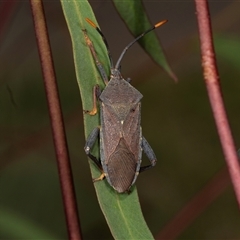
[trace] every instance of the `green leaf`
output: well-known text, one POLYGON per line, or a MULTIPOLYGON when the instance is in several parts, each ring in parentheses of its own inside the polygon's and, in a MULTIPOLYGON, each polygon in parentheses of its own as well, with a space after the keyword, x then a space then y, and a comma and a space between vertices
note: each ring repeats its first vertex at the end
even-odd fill
MULTIPOLYGON (((86 29, 89 37, 92 41, 99 59, 105 67, 107 73, 109 76, 109 60, 107 54, 106 48, 100 36, 95 29, 86 22, 84 18, 88 18, 97 23, 91 8, 87 1, 79 1, 62 1, 62 6, 72 40, 74 58, 76 73, 83 105, 83 109, 88 110, 92 109, 92 90, 94 85, 99 84, 103 89, 104 85, 103 82, 98 72, 89 49, 86 43, 82 29, 86 29)), ((94 184, 100 206, 105 216, 106 220, 115 239, 154 239, 146 224, 142 214, 136 188, 134 187, 131 194, 119 194, 109 186, 105 179, 94 184)), ((86 138, 92 130, 100 124, 99 115, 91 116, 85 114, 84 118, 85 132, 86 138)), ((99 177, 100 172, 92 162, 90 161, 91 170, 93 178, 99 177)), ((99 157, 99 146, 94 147, 93 154, 99 157)))
MULTIPOLYGON (((151 27, 152 25, 149 20, 144 8, 141 0, 125 1, 113 0, 115 6, 121 17, 132 34, 136 37, 151 27)), ((153 32, 148 34, 142 38, 138 42, 142 47, 158 65, 162 67, 170 76, 172 78, 177 82, 177 78, 171 69, 167 61, 159 41, 155 32, 153 32)), ((158 20, 163 20, 162 18, 158 20)))

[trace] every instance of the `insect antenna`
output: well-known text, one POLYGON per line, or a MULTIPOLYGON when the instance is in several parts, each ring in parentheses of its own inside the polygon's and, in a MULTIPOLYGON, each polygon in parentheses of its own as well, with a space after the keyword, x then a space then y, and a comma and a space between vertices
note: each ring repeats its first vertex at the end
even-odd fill
POLYGON ((162 25, 168 21, 166 20, 164 20, 156 24, 152 27, 144 32, 136 38, 125 47, 120 56, 115 66, 115 69, 119 69, 120 67, 120 63, 127 50, 136 42, 145 35, 156 28, 161 26, 162 25))
POLYGON ((98 26, 88 18, 86 18, 86 21, 93 27, 94 27, 101 36, 107 49, 108 55, 110 62, 111 70, 113 67, 113 62, 111 54, 109 48, 109 46, 105 37, 101 30, 100 30, 98 26))

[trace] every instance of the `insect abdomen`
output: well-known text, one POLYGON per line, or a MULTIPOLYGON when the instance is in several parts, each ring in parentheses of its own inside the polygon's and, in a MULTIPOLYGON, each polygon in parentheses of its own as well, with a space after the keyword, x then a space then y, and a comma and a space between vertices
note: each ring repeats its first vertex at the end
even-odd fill
POLYGON ((128 191, 132 184, 135 176, 137 164, 137 162, 134 155, 129 149, 124 139, 125 138, 120 138, 120 140, 114 152, 113 152, 109 158, 107 166, 108 170, 108 177, 110 182, 114 189, 118 191, 120 193, 128 191))

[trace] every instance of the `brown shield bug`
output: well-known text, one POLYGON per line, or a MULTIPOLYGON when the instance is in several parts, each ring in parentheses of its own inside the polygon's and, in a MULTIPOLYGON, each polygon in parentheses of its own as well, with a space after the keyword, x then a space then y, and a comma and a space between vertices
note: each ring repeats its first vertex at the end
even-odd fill
POLYGON ((107 48, 110 61, 111 72, 110 81, 98 58, 92 43, 85 30, 84 31, 86 42, 89 47, 98 69, 106 86, 101 93, 98 86, 94 87, 93 99, 94 105, 92 110, 84 112, 94 116, 97 112, 97 100, 99 100, 101 105, 100 110, 100 116, 101 126, 94 129, 88 137, 84 149, 87 155, 92 159, 102 172, 101 176, 93 181, 101 180, 106 177, 109 184, 119 193, 129 192, 130 188, 134 184, 139 173, 156 165, 156 157, 152 149, 146 139, 142 136, 142 132, 140 124, 140 113, 142 94, 129 83, 129 80, 125 80, 120 73, 120 64, 123 57, 127 50, 138 40, 146 34, 165 23, 166 20, 160 22, 143 33, 131 42, 123 51, 114 67, 106 39, 101 31, 90 19, 86 19, 89 24, 94 27, 101 36, 107 48), (100 135, 100 161, 89 152, 100 135), (142 149, 150 161, 150 165, 141 167, 142 155, 142 149))

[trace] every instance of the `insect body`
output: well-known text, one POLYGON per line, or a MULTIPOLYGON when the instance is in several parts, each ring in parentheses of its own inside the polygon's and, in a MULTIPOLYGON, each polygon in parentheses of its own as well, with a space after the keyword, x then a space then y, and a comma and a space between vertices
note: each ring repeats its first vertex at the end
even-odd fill
MULTIPOLYGON (((101 113, 100 118, 101 122, 101 126, 94 129, 90 134, 86 142, 85 149, 86 154, 93 160, 102 172, 101 176, 93 181, 101 180, 105 177, 111 186, 119 193, 128 192, 132 185, 134 184, 139 173, 156 165, 156 157, 152 149, 142 134, 140 123, 140 115, 142 94, 123 78, 120 72, 120 63, 125 53, 132 44, 147 33, 165 23, 167 21, 164 20, 142 34, 133 41, 125 48, 115 66, 114 68, 109 50, 108 51, 111 65, 111 76, 109 81, 103 68, 98 59, 92 43, 84 30, 84 32, 87 43, 90 49, 100 73, 106 85, 106 86, 101 93, 98 86, 94 86, 94 106, 92 111, 84 111, 92 115, 96 114, 97 110, 97 97, 101 104, 101 113), (90 153, 91 149, 98 138, 100 134, 100 161, 90 153), (141 167, 142 149, 150 160, 150 165, 141 167)), ((90 20, 86 19, 99 33, 102 37, 108 50, 108 44, 104 36, 98 27, 90 20)))

